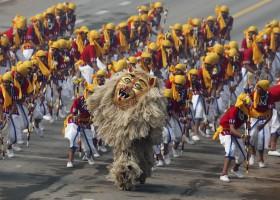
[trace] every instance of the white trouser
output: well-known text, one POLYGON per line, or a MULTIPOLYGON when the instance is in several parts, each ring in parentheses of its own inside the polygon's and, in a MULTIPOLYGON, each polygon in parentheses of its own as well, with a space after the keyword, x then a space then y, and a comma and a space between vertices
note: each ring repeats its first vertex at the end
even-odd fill
POLYGON ((69 140, 70 144, 70 148, 77 148, 79 147, 78 142, 80 138, 82 146, 82 147, 85 153, 88 155, 92 154, 97 153, 97 151, 93 144, 93 138, 91 129, 85 129, 81 127, 79 127, 74 123, 69 123, 66 128, 65 131, 65 138, 67 138, 69 140))
POLYGON ((21 118, 20 116, 16 114, 12 114, 11 117, 10 119, 9 117, 7 124, 8 122, 8 128, 7 126, 8 134, 7 143, 10 144, 14 144, 18 142, 23 140, 22 126, 21 122, 21 118))
POLYGON ((277 113, 277 110, 275 109, 273 109, 273 113, 272 117, 270 121, 270 133, 272 134, 277 133, 280 129, 280 121, 279 117, 277 113))
POLYGON ((193 95, 192 98, 192 111, 194 115, 194 119, 205 119, 206 117, 204 106, 203 97, 200 95, 193 95))
POLYGON ((171 117, 170 120, 170 127, 171 125, 170 131, 171 137, 172 139, 172 135, 174 137, 174 141, 178 142, 180 141, 182 136, 183 130, 184 125, 178 120, 173 117, 171 117))
POLYGON ((19 113, 20 119, 22 122, 22 130, 28 128, 29 126, 29 120, 28 111, 25 105, 21 104, 17 104, 17 108, 19 113))
POLYGON ((166 126, 168 127, 163 127, 162 138, 162 140, 164 144, 168 144, 173 140, 175 139, 174 135, 172 139, 170 127, 166 126))
POLYGON ((224 135, 220 134, 219 136, 220 142, 224 147, 225 151, 225 157, 227 157, 230 159, 235 159, 236 161, 236 163, 241 164, 246 158, 245 148, 242 139, 234 137, 235 136, 229 135, 224 135))
POLYGON ((159 154, 161 153, 161 146, 159 145, 154 145, 153 148, 154 154, 158 155, 159 154))
POLYGON ((90 66, 88 65, 84 65, 86 66, 80 66, 79 69, 83 78, 85 79, 87 83, 91 84, 92 82, 92 74, 94 73, 94 69, 90 66))
POLYGON ((262 130, 258 131, 258 128, 257 128, 259 125, 263 125, 265 122, 265 120, 261 120, 253 118, 251 120, 250 140, 250 144, 256 148, 258 150, 262 150, 268 149, 270 138, 269 124, 267 123, 262 130))

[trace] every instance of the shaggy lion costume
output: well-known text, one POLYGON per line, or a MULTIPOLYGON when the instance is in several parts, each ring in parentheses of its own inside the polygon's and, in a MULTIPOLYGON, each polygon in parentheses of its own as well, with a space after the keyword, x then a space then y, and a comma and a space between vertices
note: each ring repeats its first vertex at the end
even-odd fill
POLYGON ((159 89, 159 84, 157 79, 140 70, 136 70, 131 72, 116 74, 102 86, 97 87, 93 95, 88 98, 87 105, 93 117, 93 123, 96 128, 99 135, 109 146, 113 147, 114 161, 109 172, 111 177, 121 190, 132 190, 138 180, 142 185, 151 174, 151 169, 153 165, 153 151, 152 146, 160 143, 162 135, 162 129, 166 120, 166 102, 159 89))

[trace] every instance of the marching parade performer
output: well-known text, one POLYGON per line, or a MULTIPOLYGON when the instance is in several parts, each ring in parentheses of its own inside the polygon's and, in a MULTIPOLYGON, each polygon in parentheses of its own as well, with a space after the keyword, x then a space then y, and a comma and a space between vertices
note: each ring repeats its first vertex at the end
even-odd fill
POLYGON ((34 89, 30 80, 31 76, 32 61, 24 61, 23 63, 19 63, 16 67, 16 68, 12 73, 14 85, 17 88, 18 92, 18 97, 16 101, 16 104, 18 111, 20 117, 21 129, 22 132, 18 134, 18 143, 23 145, 24 141, 24 137, 23 133, 30 132, 30 124, 29 115, 27 107, 27 101, 28 97, 32 94, 33 90, 34 89))
POLYGON ((145 15, 141 15, 140 18, 139 35, 139 47, 145 47, 148 43, 150 40, 152 32, 152 29, 151 24, 148 18, 148 15, 144 14, 145 15))
POLYGON ((82 147, 89 164, 92 165, 94 164, 94 159, 93 161, 94 154, 98 154, 98 153, 93 143, 93 134, 91 128, 91 117, 89 112, 86 106, 86 100, 89 95, 93 92, 93 84, 87 84, 83 95, 78 97, 74 100, 72 105, 70 114, 65 121, 66 125, 65 130, 65 138, 69 139, 70 144, 70 148, 68 154, 68 158, 67 167, 72 169, 74 160, 74 154, 76 150, 79 146, 79 140, 80 140, 82 147))
POLYGON ((151 6, 149 13, 148 11, 148 15, 151 21, 153 28, 154 26, 157 31, 160 29, 161 29, 161 22, 162 14, 164 11, 163 5, 162 2, 156 2, 152 4, 151 4, 150 8, 151 6))
MULTIPOLYGON (((199 79, 201 80, 201 84, 203 88, 204 98, 203 108, 201 111, 201 107, 199 107, 200 111, 199 113, 194 112, 194 119, 199 120, 200 128, 191 138, 195 141, 201 140, 200 139, 197 134, 198 132, 202 135, 206 137, 209 137, 209 124, 206 122, 211 121, 215 126, 215 121, 213 121, 215 118, 215 111, 214 106, 216 102, 214 101, 216 97, 216 88, 218 82, 217 80, 217 76, 215 78, 215 75, 217 75, 217 70, 215 71, 214 71, 219 59, 219 56, 215 53, 209 53, 203 58, 202 67, 198 69, 199 79), (206 118, 202 117, 205 115, 202 113, 205 113, 206 118), (212 107, 211 112, 210 114, 210 111, 211 105, 212 107), (204 123, 201 122, 202 118, 204 121, 204 123)), ((194 107, 197 103, 198 100, 202 100, 203 99, 198 99, 199 96, 194 96, 193 100, 192 98, 193 109, 199 109, 194 107)))
POLYGON ((186 52, 184 44, 185 44, 184 38, 182 32, 182 25, 178 23, 177 23, 173 25, 175 26, 171 26, 171 34, 172 40, 174 44, 175 51, 174 54, 176 51, 177 60, 180 59, 185 59, 185 52, 186 52))
POLYGON ((7 72, 1 76, 0 91, 0 112, 1 124, 6 122, 7 124, 7 128, 8 132, 7 137, 7 156, 10 158, 14 157, 15 155, 13 150, 20 150, 20 148, 15 146, 15 144, 17 144, 19 140, 22 140, 22 126, 20 122, 21 121, 16 104, 16 103, 18 96, 18 91, 16 87, 14 87, 13 82, 14 82, 13 78, 12 73, 10 70, 9 72, 7 72))
POLYGON ((75 12, 76 8, 76 4, 72 2, 67 2, 63 4, 67 5, 65 7, 65 15, 66 21, 65 26, 66 24, 66 30, 69 36, 71 36, 73 32, 75 27, 76 17, 75 12))
POLYGON ((89 44, 86 45, 82 53, 81 54, 80 60, 82 61, 80 67, 79 65, 79 69, 82 75, 88 83, 92 83, 92 79, 91 75, 96 71, 98 71, 97 62, 97 58, 99 57, 100 59, 103 54, 103 49, 98 42, 99 38, 100 40, 100 35, 98 31, 94 30, 92 30, 88 33, 87 37, 88 37, 89 44))
POLYGON ((160 45, 161 59, 162 57, 162 64, 163 68, 168 69, 168 67, 170 67, 173 63, 173 58, 172 54, 173 52, 172 43, 168 40, 163 40, 160 45))
POLYGON ((77 61, 80 57, 85 48, 88 43, 87 35, 89 31, 89 30, 87 26, 81 26, 81 27, 76 29, 74 32, 76 36, 73 41, 72 44, 71 53, 77 61))
POLYGON ((10 53, 12 64, 13 65, 15 65, 17 61, 24 60, 24 58, 22 52, 20 48, 21 46, 24 42, 27 29, 27 21, 25 17, 17 15, 18 16, 15 16, 12 22, 12 27, 7 30, 4 34, 8 37, 10 45, 11 45, 10 50, 11 50, 10 53))
POLYGON ((225 149, 225 156, 223 170, 219 180, 226 182, 230 182, 228 175, 228 170, 230 166, 231 160, 235 160, 235 164, 231 171, 233 174, 239 178, 243 178, 244 176, 239 168, 242 163, 246 160, 246 153, 243 140, 244 138, 247 143, 249 136, 241 132, 240 128, 243 124, 248 123, 249 108, 251 104, 251 100, 249 96, 242 92, 238 97, 235 105, 228 108, 226 112, 221 116, 220 121, 220 125, 217 130, 212 139, 216 139, 219 137, 221 143, 225 149))
POLYGON ((103 28, 101 38, 103 45, 105 55, 106 53, 107 59, 111 59, 112 57, 115 61, 117 58, 117 53, 118 55, 117 48, 117 42, 116 33, 115 31, 116 27, 114 23, 107 23, 107 24, 103 26, 103 28))
POLYGON ((175 70, 176 70, 177 67, 177 72, 175 71, 173 76, 172 74, 169 79, 166 83, 166 88, 172 90, 172 97, 170 100, 170 106, 168 110, 170 117, 170 122, 169 120, 170 126, 170 130, 174 136, 174 144, 172 150, 174 158, 179 156, 178 152, 178 148, 184 134, 185 134, 186 130, 186 126, 185 121, 183 121, 186 117, 186 108, 187 92, 186 81, 185 72, 184 72, 186 68, 183 64, 177 64, 179 65, 175 66, 175 70), (181 70, 183 75, 179 74, 180 72, 181 70))
POLYGON ((198 136, 200 131, 204 129, 205 125, 203 120, 207 117, 206 114, 204 97, 206 92, 202 84, 202 80, 200 79, 199 72, 197 69, 191 68, 188 72, 189 93, 190 98, 192 102, 192 111, 191 115, 194 125, 193 133, 192 136, 192 140, 196 141, 200 140, 199 136, 198 136))
POLYGON ((268 91, 269 86, 270 84, 268 80, 261 80, 256 83, 255 89, 252 94, 253 103, 250 109, 251 124, 250 135, 250 143, 252 147, 252 150, 249 162, 250 166, 254 164, 257 150, 259 154, 259 168, 265 168, 264 157, 264 152, 268 147, 270 139, 269 125, 268 123, 272 116, 272 109, 274 106, 274 101, 273 97, 268 91))
POLYGON ((222 6, 217 6, 216 9, 215 8, 218 23, 219 33, 220 40, 223 45, 225 42, 226 41, 230 41, 231 39, 230 32, 233 26, 233 17, 229 15, 229 8, 225 5, 220 5, 222 6))
MULTIPOLYGON (((130 49, 132 52, 136 52, 138 51, 139 43, 140 33, 139 29, 140 31, 141 20, 140 16, 134 15, 136 16, 131 16, 128 20, 128 24, 130 35, 130 49)), ((143 46, 142 47, 143 49, 143 46)))
POLYGON ((54 7, 50 7, 43 13, 44 15, 44 19, 43 24, 44 22, 44 27, 45 33, 44 31, 45 38, 48 42, 50 40, 55 40, 57 38, 58 34, 58 25, 55 16, 55 9, 54 7))
POLYGON ((26 38, 25 38, 27 42, 31 42, 31 44, 37 47, 43 47, 44 43, 45 45, 44 32, 43 20, 43 16, 42 14, 38 14, 30 18, 31 24, 28 26, 26 34, 26 38))
POLYGON ((218 31, 216 18, 212 16, 208 16, 202 27, 202 30, 204 39, 204 48, 210 47, 214 45, 217 40, 218 36, 217 38, 218 31))
POLYGON ((129 51, 130 36, 127 22, 124 21, 124 22, 119 23, 117 27, 116 36, 118 41, 119 49, 120 56, 125 55, 126 55, 130 52, 129 51))
POLYGON ((65 13, 66 9, 66 5, 62 3, 58 3, 54 8, 55 19, 58 26, 56 27, 58 28, 57 30, 58 32, 57 31, 58 36, 63 36, 66 30, 66 18, 65 13))

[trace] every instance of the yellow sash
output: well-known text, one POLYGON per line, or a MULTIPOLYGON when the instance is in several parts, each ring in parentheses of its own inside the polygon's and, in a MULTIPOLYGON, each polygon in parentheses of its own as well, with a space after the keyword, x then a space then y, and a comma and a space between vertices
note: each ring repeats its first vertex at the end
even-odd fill
POLYGON ((10 106, 12 105, 12 98, 11 96, 6 89, 3 84, 0 85, 2 93, 4 98, 4 102, 3 105, 4 109, 6 109, 10 106))
POLYGON ((212 87, 212 81, 211 77, 209 73, 205 68, 204 66, 202 69, 203 80, 205 85, 205 87, 206 87, 208 91, 210 91, 212 87))
POLYGON ((263 55, 259 48, 260 47, 258 47, 256 42, 253 42, 252 46, 253 50, 253 58, 254 64, 259 64, 263 62, 263 55))
POLYGON ((49 76, 51 73, 49 69, 47 67, 40 59, 41 58, 36 58, 37 62, 38 60, 38 65, 40 70, 44 76, 49 77, 49 76))
POLYGON ((39 41, 39 43, 41 46, 44 42, 44 40, 38 26, 38 23, 37 23, 33 24, 34 29, 35 33, 35 34, 37 37, 39 41))
POLYGON ((83 42, 81 34, 77 34, 76 43, 78 47, 78 50, 80 54, 82 53, 85 47, 84 44, 84 40, 83 42))
POLYGON ((120 46, 123 51, 127 51, 129 48, 129 43, 128 45, 127 39, 125 35, 125 34, 120 31, 119 30, 119 34, 120 46))

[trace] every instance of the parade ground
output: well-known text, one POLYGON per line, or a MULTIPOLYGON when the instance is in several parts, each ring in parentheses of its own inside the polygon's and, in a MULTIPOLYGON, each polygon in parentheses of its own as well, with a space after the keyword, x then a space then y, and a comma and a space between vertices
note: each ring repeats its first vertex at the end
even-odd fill
MULTIPOLYGON (((244 179, 231 178, 231 182, 226 183, 219 180, 223 165, 224 157, 224 149, 218 140, 214 141, 210 138, 203 138, 193 145, 187 144, 177 159, 171 158, 171 164, 154 168, 152 177, 148 178, 145 185, 136 185, 135 191, 120 191, 108 177, 108 167, 113 161, 112 152, 101 153, 101 157, 95 159, 95 165, 90 165, 76 154, 73 168, 66 168, 69 143, 62 134, 63 120, 59 119, 52 123, 43 123, 45 129, 43 138, 32 133, 29 147, 22 145, 22 152, 15 152, 15 157, 0 160, 0 200, 127 200, 239 200, 277 200, 280 196, 280 157, 264 155, 267 167, 260 169, 256 161, 255 166, 250 166, 248 174, 242 166, 245 175, 244 179)), ((252 25, 263 27, 265 23, 274 19, 280 19, 280 1, 273 0, 170 0, 164 0, 164 5, 168 10, 168 17, 164 28, 167 30, 171 24, 178 22, 183 23, 187 21, 188 17, 200 17, 213 15, 216 4, 227 4, 230 8, 230 13, 234 19, 234 25, 231 34, 233 40, 240 42, 243 37, 243 30, 252 25)), ((77 17, 76 26, 86 25, 91 29, 101 28, 102 24, 110 22, 118 23, 126 19, 132 14, 137 12, 136 6, 151 2, 147 0, 81 0, 74 1, 77 5, 77 17)), ((0 0, 0 32, 7 29, 11 25, 11 21, 16 14, 23 15, 29 17, 56 3, 64 1, 50 0, 0 0)))

